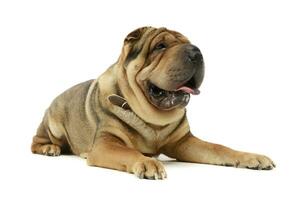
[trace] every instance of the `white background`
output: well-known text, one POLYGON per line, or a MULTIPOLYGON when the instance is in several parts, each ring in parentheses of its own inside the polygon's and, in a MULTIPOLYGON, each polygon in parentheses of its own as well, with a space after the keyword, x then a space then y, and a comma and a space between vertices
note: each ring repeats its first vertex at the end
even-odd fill
POLYGON ((188 0, 180 1, 128 1, 74 1, 53 0, 49 1, 10 1, 0 1, 0 148, 2 157, 0 167, 0 199, 81 199, 160 199, 164 198, 205 199, 299 199, 299 156, 300 110, 299 78, 300 58, 300 11, 297 1, 240 1, 192 1, 188 0), (72 156, 48 157, 30 154, 31 139, 42 117, 43 113, 54 97, 74 84, 96 77, 118 58, 124 37, 135 28, 147 25, 158 27, 164 26, 182 33, 201 49, 206 65, 206 73, 200 96, 194 96, 188 106, 188 116, 193 133, 203 139, 229 146, 236 149, 266 154, 276 162, 277 168, 272 171, 258 171, 194 164, 170 162, 165 164, 169 179, 162 181, 140 180, 129 174, 106 169, 88 167, 83 159, 72 156))

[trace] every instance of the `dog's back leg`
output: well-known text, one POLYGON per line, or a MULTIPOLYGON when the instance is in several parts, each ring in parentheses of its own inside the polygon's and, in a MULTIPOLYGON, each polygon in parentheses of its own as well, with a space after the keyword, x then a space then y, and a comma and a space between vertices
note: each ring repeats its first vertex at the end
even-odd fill
POLYGON ((61 147, 59 144, 59 142, 57 143, 53 141, 53 135, 51 139, 49 134, 51 134, 49 128, 46 127, 42 121, 41 123, 37 130, 37 134, 33 137, 31 148, 32 153, 40 154, 45 155, 52 156, 56 156, 60 155, 61 151, 61 147))

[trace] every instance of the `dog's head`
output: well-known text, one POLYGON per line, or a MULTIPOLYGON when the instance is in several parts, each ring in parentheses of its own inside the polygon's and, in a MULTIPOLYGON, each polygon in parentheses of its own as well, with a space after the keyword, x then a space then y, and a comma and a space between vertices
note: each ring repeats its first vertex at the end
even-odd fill
POLYGON ((136 100, 145 103, 143 96, 146 98, 147 102, 151 104, 157 110, 165 112, 184 108, 190 100, 190 94, 197 95, 204 76, 204 64, 202 55, 198 47, 191 44, 187 38, 180 33, 163 28, 143 27, 131 32, 125 39, 122 53, 119 59, 118 64, 121 68, 122 77, 125 76, 125 82, 119 82, 119 85, 128 83, 126 88, 127 92, 127 100, 129 93, 137 97, 136 100))

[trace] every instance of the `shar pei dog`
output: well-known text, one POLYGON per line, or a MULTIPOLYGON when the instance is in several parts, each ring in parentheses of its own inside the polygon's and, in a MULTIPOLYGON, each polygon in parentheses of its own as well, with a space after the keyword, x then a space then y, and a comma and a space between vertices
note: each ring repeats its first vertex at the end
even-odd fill
POLYGON ((58 96, 46 111, 42 121, 39 126, 32 142, 31 149, 33 153, 51 156, 57 156, 63 153, 74 154, 87 159, 87 165, 109 168, 132 173, 140 178, 155 179, 164 179, 167 175, 163 165, 155 156, 164 154, 179 161, 256 169, 272 169, 276 166, 267 156, 237 151, 224 146, 207 142, 197 138, 191 133, 186 115, 185 107, 188 103, 191 95, 197 95, 204 76, 204 63, 202 55, 198 47, 194 45, 182 34, 164 28, 142 27, 128 34, 124 41, 121 53, 117 61, 95 80, 90 80, 74 86, 58 96))

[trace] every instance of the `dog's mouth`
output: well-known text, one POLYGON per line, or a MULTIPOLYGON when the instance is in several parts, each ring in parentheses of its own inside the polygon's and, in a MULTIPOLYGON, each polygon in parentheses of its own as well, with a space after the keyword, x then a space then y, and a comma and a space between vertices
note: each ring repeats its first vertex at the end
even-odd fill
POLYGON ((196 82, 194 77, 192 77, 192 78, 181 85, 174 90, 166 90, 162 89, 149 81, 148 82, 148 97, 151 103, 158 108, 164 110, 168 110, 179 107, 183 107, 187 105, 189 101, 190 97, 190 94, 194 95, 198 95, 200 92, 198 88, 196 86, 196 82))
POLYGON ((191 95, 196 95, 200 94, 200 92, 198 88, 196 87, 196 83, 194 75, 193 77, 181 86, 176 89, 176 91, 183 91, 184 93, 193 94, 191 95))

